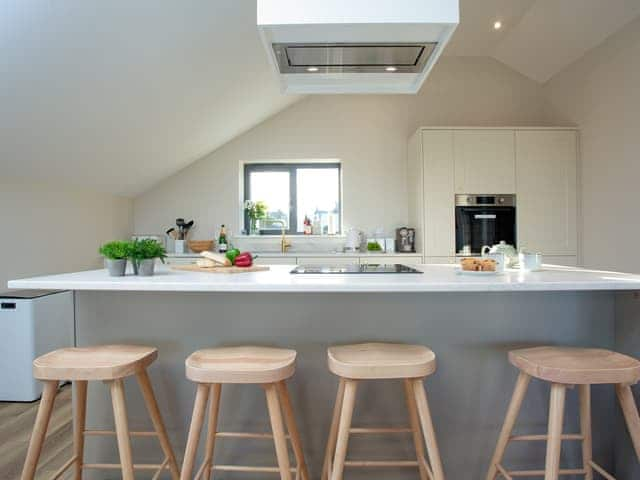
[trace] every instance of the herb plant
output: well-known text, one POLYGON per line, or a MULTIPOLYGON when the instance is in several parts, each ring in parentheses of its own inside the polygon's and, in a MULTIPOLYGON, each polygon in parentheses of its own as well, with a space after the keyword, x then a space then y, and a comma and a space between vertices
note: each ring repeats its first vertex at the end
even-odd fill
POLYGON ((164 264, 164 260, 166 257, 166 250, 159 242, 153 239, 136 239, 132 242, 130 242, 130 247, 129 258, 135 263, 139 263, 141 260, 159 258, 164 264))
POLYGON ((131 242, 123 241, 112 241, 102 245, 99 249, 99 253, 105 257, 109 259, 116 260, 125 259, 129 257, 131 249, 131 242))

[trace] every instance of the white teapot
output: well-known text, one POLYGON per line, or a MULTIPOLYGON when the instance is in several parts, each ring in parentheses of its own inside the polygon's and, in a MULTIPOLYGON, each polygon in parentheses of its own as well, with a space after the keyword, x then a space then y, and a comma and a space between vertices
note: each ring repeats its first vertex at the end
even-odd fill
POLYGON ((499 243, 494 245, 490 247, 486 245, 481 248, 481 253, 484 257, 488 253, 494 254, 499 253, 503 254, 505 259, 505 266, 508 268, 514 267, 518 262, 518 253, 514 246, 508 244, 504 241, 500 241, 499 243))

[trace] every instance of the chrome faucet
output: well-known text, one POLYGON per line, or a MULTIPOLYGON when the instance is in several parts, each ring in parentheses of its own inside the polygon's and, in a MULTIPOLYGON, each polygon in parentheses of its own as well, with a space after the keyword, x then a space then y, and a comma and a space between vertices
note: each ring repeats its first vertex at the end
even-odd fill
POLYGON ((280 224, 281 226, 281 239, 280 243, 281 249, 281 253, 286 253, 288 249, 291 245, 291 242, 287 239, 285 234, 286 230, 286 225, 284 221, 283 220, 275 219, 268 219, 270 220, 272 224, 280 224))

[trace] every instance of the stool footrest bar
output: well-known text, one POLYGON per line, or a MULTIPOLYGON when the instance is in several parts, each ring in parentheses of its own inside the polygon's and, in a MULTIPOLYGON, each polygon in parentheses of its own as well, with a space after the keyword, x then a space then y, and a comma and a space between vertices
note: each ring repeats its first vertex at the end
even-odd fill
POLYGON ((56 480, 60 478, 69 468, 72 465, 78 461, 78 456, 74 455, 51 476, 49 480, 56 480))
MULTIPOLYGON (((117 432, 109 430, 86 430, 82 433, 86 436, 115 436, 117 432)), ((151 431, 130 431, 128 436, 135 437, 156 437, 159 435, 155 432, 151 431)))
MULTIPOLYGON (((517 435, 509 437, 509 441, 548 441, 548 435, 544 434, 539 435, 517 435)), ((561 434, 561 440, 569 440, 573 441, 584 440, 584 436, 580 434, 561 434)))
MULTIPOLYGON (((506 475, 503 473, 507 480, 511 477, 545 477, 545 470, 515 470, 513 471, 505 471, 506 475)), ((569 475, 582 475, 586 474, 586 470, 582 469, 561 469, 558 474, 562 476, 569 475)))
POLYGON ((383 434, 406 433, 411 433, 414 431, 408 427, 374 427, 372 428, 350 428, 349 431, 350 434, 383 434))
MULTIPOLYGON (((239 438, 258 439, 262 439, 269 440, 273 439, 273 435, 270 433, 262 433, 240 432, 216 432, 215 434, 216 438, 239 438)), ((285 437, 290 441, 290 435, 286 434, 285 437)))
MULTIPOLYGON (((279 473, 280 471, 279 467, 256 466, 230 465, 213 465, 211 470, 235 472, 234 471, 240 472, 259 473, 279 473)), ((296 468, 290 468, 290 471, 294 473, 296 472, 296 468)))
POLYGON ((496 464, 495 466, 496 468, 499 472, 505 479, 506 480, 512 480, 512 477, 505 469, 501 464, 496 464))
POLYGON ((598 473, 607 480, 617 480, 612 475, 607 472, 601 467, 593 461, 589 461, 589 465, 598 473))
POLYGON ((399 467, 419 467, 418 461, 414 460, 384 460, 380 461, 364 460, 346 460, 344 463, 345 467, 371 468, 388 467, 394 468, 399 467))
MULTIPOLYGON (((119 470, 122 468, 120 463, 115 464, 107 463, 95 463, 89 464, 87 463, 82 465, 82 469, 92 470, 107 469, 115 469, 119 470)), ((164 465, 162 464, 134 464, 133 466, 134 470, 157 470, 162 467, 162 468, 167 469, 169 468, 168 464, 164 465)))

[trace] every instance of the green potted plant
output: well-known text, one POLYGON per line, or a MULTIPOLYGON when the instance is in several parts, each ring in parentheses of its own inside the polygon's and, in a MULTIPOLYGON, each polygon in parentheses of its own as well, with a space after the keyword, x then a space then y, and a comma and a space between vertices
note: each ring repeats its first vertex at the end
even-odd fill
POLYGON ((134 272, 136 275, 145 276, 150 276, 154 274, 155 260, 157 258, 163 262, 166 257, 166 251, 163 245, 153 239, 136 239, 131 244, 129 256, 133 266, 134 272))
POLYGON ((246 200, 244 205, 246 214, 248 216, 250 223, 249 235, 257 235, 259 231, 258 221, 262 219, 266 218, 268 208, 265 202, 261 201, 256 201, 246 200))
POLYGON ((105 259, 105 265, 108 270, 110 276, 125 276, 127 258, 129 257, 131 243, 124 241, 112 241, 107 243, 106 243, 100 247, 99 252, 105 259))

